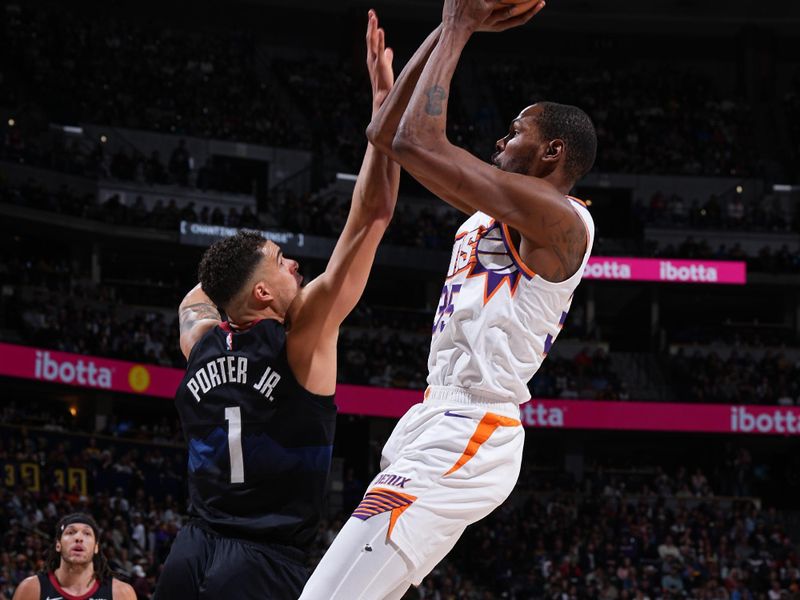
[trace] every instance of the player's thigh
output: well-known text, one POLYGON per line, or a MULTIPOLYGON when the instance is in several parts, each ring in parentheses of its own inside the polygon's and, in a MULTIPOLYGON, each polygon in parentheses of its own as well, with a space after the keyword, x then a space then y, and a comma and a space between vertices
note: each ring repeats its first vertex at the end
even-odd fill
POLYGON ((301 600, 380 600, 400 598, 411 583, 409 579, 413 566, 402 553, 387 537, 390 514, 384 513, 365 521, 351 517, 341 530, 312 575, 301 596, 301 600))
POLYGON ((157 583, 154 600, 170 600, 176 598, 184 598, 188 600, 198 598, 209 560, 213 553, 214 538, 199 527, 189 524, 181 529, 173 543, 157 583))
POLYGON ((308 578, 308 571, 304 565, 281 555, 279 551, 227 538, 220 538, 211 564, 201 590, 200 600, 216 600, 230 598, 245 600, 297 600, 308 578))

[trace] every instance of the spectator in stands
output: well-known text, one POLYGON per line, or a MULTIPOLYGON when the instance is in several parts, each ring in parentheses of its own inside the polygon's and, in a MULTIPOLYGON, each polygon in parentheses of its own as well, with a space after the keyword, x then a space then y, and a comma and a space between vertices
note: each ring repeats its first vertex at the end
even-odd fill
POLYGON ((100 528, 91 516, 81 513, 73 513, 61 518, 55 529, 55 541, 50 543, 44 571, 26 578, 20 582, 13 596, 13 600, 40 600, 43 594, 49 598, 54 595, 78 598, 96 597, 111 600, 136 600, 136 594, 130 585, 115 577, 100 546, 100 528))
MULTIPOLYGON (((417 591, 417 598, 456 597, 576 598, 667 598, 661 586, 682 586, 684 598, 766 597, 777 589, 797 594, 800 590, 796 540, 789 538, 786 520, 775 510, 761 510, 745 499, 716 498, 709 501, 677 501, 675 494, 683 483, 701 472, 715 493, 727 483, 693 465, 673 470, 646 468, 622 476, 617 462, 614 476, 601 472, 592 486, 584 490, 558 469, 552 476, 535 469, 523 473, 516 500, 494 514, 481 527, 469 528, 450 558, 438 566, 417 591), (677 548, 684 566, 670 550, 662 560, 659 547, 677 548), (595 492, 607 487, 616 491, 605 497, 595 492), (643 485, 660 493, 643 495, 643 485)), ((33 429, 4 426, 0 438, 0 458, 34 459, 46 469, 49 461, 72 455, 79 459, 75 466, 94 465, 89 485, 109 485, 82 499, 47 484, 40 493, 0 487, 0 590, 9 598, 18 582, 38 570, 47 534, 62 516, 78 510, 91 510, 104 532, 100 537, 113 568, 125 570, 141 600, 147 599, 170 544, 184 519, 179 510, 180 501, 163 493, 167 485, 151 476, 171 469, 180 472, 186 459, 184 451, 161 445, 162 460, 151 454, 147 459, 142 448, 153 449, 152 441, 134 453, 122 448, 124 440, 49 432, 48 442, 33 429), (122 462, 145 478, 130 478, 120 492, 106 473, 122 462), (170 468, 164 452, 180 452, 170 468)), ((26 401, 0 407, 3 422, 26 422, 37 417, 56 422, 48 413, 49 404, 26 401)), ((341 526, 340 515, 331 515, 314 555, 318 560, 341 526)), ((730 446, 731 460, 752 464, 754 460, 745 447, 730 446)), ((180 478, 176 478, 178 493, 183 493, 180 478)), ((155 420, 149 430, 160 426, 155 420)))
POLYGON ((663 543, 658 548, 658 554, 663 561, 667 561, 670 559, 682 560, 681 553, 674 543, 671 535, 667 535, 663 543))
POLYGON ((174 181, 183 186, 189 185, 189 175, 192 168, 192 159, 187 149, 185 140, 181 139, 176 147, 173 151, 170 157, 168 169, 171 176, 174 181))
POLYGON ((144 172, 145 181, 150 185, 163 185, 168 183, 168 174, 162 163, 159 152, 154 150, 145 165, 144 172))

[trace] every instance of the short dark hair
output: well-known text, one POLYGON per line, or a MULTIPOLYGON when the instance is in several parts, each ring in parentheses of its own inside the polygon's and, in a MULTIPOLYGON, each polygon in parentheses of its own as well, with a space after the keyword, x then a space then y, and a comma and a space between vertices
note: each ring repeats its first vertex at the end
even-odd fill
POLYGON ((589 116, 582 110, 575 106, 551 102, 538 102, 543 110, 538 120, 541 133, 548 140, 559 138, 564 140, 566 144, 566 173, 576 181, 590 171, 594 164, 597 150, 597 138, 595 128, 589 116))
POLYGON ((202 289, 216 305, 224 310, 229 302, 236 296, 250 277, 263 256, 260 251, 266 240, 257 233, 250 231, 241 231, 233 236, 217 241, 205 251, 199 265, 198 274, 202 289))
MULTIPOLYGON (((84 524, 89 526, 93 531, 95 537, 95 541, 98 545, 100 541, 100 529, 94 518, 85 513, 72 513, 65 516, 57 523, 53 542, 49 545, 45 559, 45 566, 46 572, 53 572, 58 569, 61 563, 61 553, 56 550, 56 542, 60 541, 64 531, 68 525, 75 524, 84 524)), ((110 582, 114 574, 103 552, 99 551, 97 554, 93 555, 94 575, 95 579, 101 582, 110 582)))

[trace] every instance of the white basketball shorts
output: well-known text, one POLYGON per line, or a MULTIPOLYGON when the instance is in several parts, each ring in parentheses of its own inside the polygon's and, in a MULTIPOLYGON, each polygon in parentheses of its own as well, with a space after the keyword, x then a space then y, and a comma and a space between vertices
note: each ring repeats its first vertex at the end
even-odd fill
POLYGON ((524 432, 519 419, 519 408, 515 403, 487 399, 460 388, 432 386, 426 391, 424 402, 411 408, 398 422, 382 452, 381 471, 370 484, 362 501, 352 515, 363 520, 390 511, 388 535, 415 567, 410 581, 417 585, 453 547, 467 526, 485 517, 506 499, 516 484, 521 466, 524 432))

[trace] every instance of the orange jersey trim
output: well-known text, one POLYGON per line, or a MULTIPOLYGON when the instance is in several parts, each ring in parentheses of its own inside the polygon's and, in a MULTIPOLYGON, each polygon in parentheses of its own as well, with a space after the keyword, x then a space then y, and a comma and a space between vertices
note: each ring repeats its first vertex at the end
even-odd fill
POLYGON ((365 495, 361 502, 351 515, 362 520, 366 520, 372 517, 386 512, 390 512, 390 520, 387 532, 387 541, 391 538, 392 531, 399 517, 418 497, 385 488, 372 488, 365 495))
POLYGON ((393 529, 397 521, 401 515, 412 504, 409 504, 392 510, 391 513, 389 526, 387 532, 387 540, 390 540, 393 529))
POLYGON ((493 218, 489 226, 480 225, 476 228, 459 233, 454 239, 454 246, 453 250, 455 250, 455 244, 475 231, 476 234, 475 239, 469 244, 470 250, 467 262, 464 266, 455 270, 455 266, 458 262, 458 257, 453 261, 454 271, 446 275, 445 281, 448 281, 463 272, 471 270, 477 261, 475 250, 476 246, 480 239, 482 234, 489 229, 494 222, 493 218))
MULTIPOLYGON (((590 237, 590 233, 588 225, 584 219, 579 215, 579 217, 584 226, 586 233, 586 247, 587 249, 591 238, 590 237)), ((586 203, 579 199, 571 196, 566 197, 578 203, 588 210, 588 207, 586 203)), ((584 248, 584 255, 586 251, 584 248)), ((578 213, 577 209, 575 212, 578 213)))
POLYGON ((575 197, 567 195, 569 196, 566 197, 580 204, 588 209, 587 203, 575 197))
POLYGON ((485 443, 496 429, 501 426, 509 427, 518 426, 522 426, 519 420, 489 412, 487 412, 481 420, 462 454, 456 462, 443 476, 449 475, 458 470, 472 458, 476 455, 482 444, 485 443))
POLYGON ((512 284, 510 275, 504 275, 494 290, 490 293, 488 288, 489 282, 489 274, 486 272, 477 273, 477 274, 471 272, 467 275, 467 279, 471 279, 475 278, 484 277, 483 303, 484 307, 502 287, 504 283, 508 284, 510 294, 513 298, 519 283, 519 278, 512 284))
POLYGON ((513 243, 508 226, 502 222, 501 225, 505 243, 511 254, 513 260, 520 269, 531 278, 537 274, 527 266, 521 258, 513 243))

